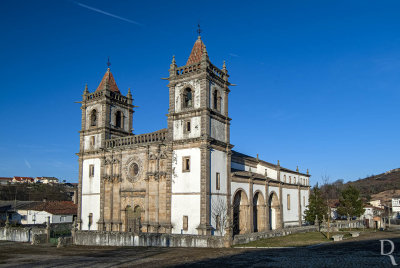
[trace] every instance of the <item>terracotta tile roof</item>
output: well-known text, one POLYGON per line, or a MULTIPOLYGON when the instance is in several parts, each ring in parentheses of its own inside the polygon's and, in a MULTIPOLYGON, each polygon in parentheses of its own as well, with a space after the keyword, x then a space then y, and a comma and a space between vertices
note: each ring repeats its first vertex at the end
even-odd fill
POLYGON ((194 44, 190 55, 186 64, 186 65, 190 65, 198 62, 201 60, 205 46, 201 39, 199 37, 194 44))
POLYGON ((20 209, 29 210, 41 211, 45 211, 54 215, 77 215, 77 205, 75 204, 71 201, 48 201, 44 202, 37 202, 24 206, 24 208, 20 208, 20 209))
POLYGON ((14 176, 13 179, 15 179, 17 181, 29 181, 33 182, 34 180, 34 178, 30 177, 20 177, 14 176))
POLYGON ((108 68, 99 85, 96 91, 99 91, 108 87, 109 90, 118 93, 120 93, 114 78, 110 70, 110 68, 108 68))
POLYGON ((8 177, 0 177, 0 180, 5 180, 10 181, 14 178, 8 177))

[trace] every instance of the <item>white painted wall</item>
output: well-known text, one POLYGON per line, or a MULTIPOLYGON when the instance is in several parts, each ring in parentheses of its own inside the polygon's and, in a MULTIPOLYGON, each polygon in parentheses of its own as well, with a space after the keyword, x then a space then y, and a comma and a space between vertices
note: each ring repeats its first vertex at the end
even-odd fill
POLYGON ((201 161, 201 157, 200 148, 192 148, 188 149, 174 150, 173 154, 172 169, 173 172, 172 177, 172 193, 200 193, 200 181, 201 161), (182 172, 183 157, 187 157, 185 156, 190 156, 190 160, 191 164, 190 168, 190 172, 182 172))
POLYGON ((298 225, 299 214, 298 211, 298 189, 292 189, 282 188, 283 219, 284 219, 285 226, 296 225, 298 225), (288 194, 290 194, 290 210, 288 210, 287 201, 288 194))
POLYGON ((250 194, 249 193, 249 184, 247 183, 236 182, 232 182, 231 185, 231 203, 232 203, 234 198, 235 192, 239 189, 243 189, 246 194, 248 199, 249 199, 250 194))
POLYGON ((172 194, 171 199, 171 215, 172 233, 178 234, 182 233, 183 234, 196 234, 198 233, 196 229, 200 223, 200 194, 182 195, 172 194), (188 216, 188 230, 186 231, 183 230, 183 216, 188 216))
POLYGON ((199 115, 198 117, 194 117, 190 118, 191 126, 191 131, 187 133, 184 132, 186 126, 185 125, 186 120, 175 120, 173 124, 174 129, 173 130, 173 136, 174 140, 178 140, 190 138, 195 138, 200 137, 201 133, 201 118, 199 115))
POLYGON ((84 137, 84 150, 96 150, 100 148, 101 146, 101 134, 93 134, 93 135, 85 136, 84 137), (90 145, 91 139, 92 136, 96 137, 95 138, 95 143, 93 147, 90 145))
POLYGON ((81 213, 82 225, 82 230, 88 230, 88 218, 90 213, 93 214, 91 230, 97 230, 97 222, 100 217, 100 166, 101 164, 100 159, 87 159, 83 161, 82 176, 82 209, 81 213), (94 177, 89 177, 89 165, 93 164, 95 167, 94 177))
POLYGON ((173 155, 172 168, 173 172, 172 179, 171 215, 171 222, 173 226, 172 233, 197 234, 196 228, 200 225, 200 182, 201 160, 200 148, 191 148, 189 149, 174 150, 173 155), (190 155, 190 172, 182 172, 183 157, 185 157, 190 155), (183 216, 188 216, 188 231, 183 231, 183 216))
POLYGON ((211 190, 212 193, 218 193, 227 194, 227 156, 225 152, 217 150, 212 150, 211 153, 211 190), (216 190, 216 172, 220 173, 220 190, 216 190))
POLYGON ((47 223, 47 218, 50 217, 50 223, 72 223, 73 221, 73 215, 54 215, 50 213, 45 211, 27 210, 18 210, 17 213, 25 217, 21 217, 21 224, 40 224, 47 223))
MULTIPOLYGON (((228 210, 227 201, 227 196, 221 195, 212 195, 211 198, 211 224, 214 228, 214 230, 217 226, 216 221, 217 218, 216 215, 220 215, 220 223, 222 226, 227 224, 227 214, 228 210)), ((214 231, 214 235, 218 236, 222 236, 225 234, 225 230, 223 230, 220 233, 220 229, 214 231)))

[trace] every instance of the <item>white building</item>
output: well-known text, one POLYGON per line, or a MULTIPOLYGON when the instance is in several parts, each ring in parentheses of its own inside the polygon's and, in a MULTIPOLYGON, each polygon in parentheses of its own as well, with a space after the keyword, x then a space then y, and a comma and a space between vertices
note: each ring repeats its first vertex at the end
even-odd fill
POLYGON ((49 216, 50 219, 50 223, 72 223, 74 218, 77 213, 77 206, 73 202, 69 201, 48 201, 44 202, 34 202, 21 207, 17 209, 17 212, 20 216, 20 224, 45 224, 49 216))

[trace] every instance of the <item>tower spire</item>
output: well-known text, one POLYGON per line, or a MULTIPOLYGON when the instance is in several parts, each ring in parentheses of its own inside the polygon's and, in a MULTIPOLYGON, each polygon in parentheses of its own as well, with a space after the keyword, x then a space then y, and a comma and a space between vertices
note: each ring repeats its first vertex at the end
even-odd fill
POLYGON ((108 69, 109 71, 111 64, 109 55, 108 58, 107 63, 108 69))
POLYGON ((197 31, 198 35, 198 39, 201 39, 201 33, 202 31, 200 27, 200 24, 198 24, 198 28, 197 31))

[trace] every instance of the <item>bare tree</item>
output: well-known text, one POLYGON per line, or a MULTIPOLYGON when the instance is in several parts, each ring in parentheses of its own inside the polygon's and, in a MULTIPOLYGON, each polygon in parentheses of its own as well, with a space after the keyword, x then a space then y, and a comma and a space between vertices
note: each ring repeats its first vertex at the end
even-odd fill
POLYGON ((211 214, 212 218, 216 224, 215 229, 222 236, 224 233, 225 228, 232 227, 230 226, 229 217, 229 208, 227 202, 228 202, 225 198, 221 198, 221 195, 218 195, 217 198, 212 200, 212 212, 211 214))

